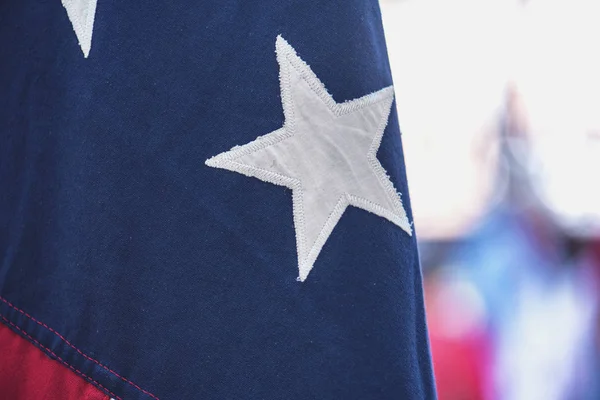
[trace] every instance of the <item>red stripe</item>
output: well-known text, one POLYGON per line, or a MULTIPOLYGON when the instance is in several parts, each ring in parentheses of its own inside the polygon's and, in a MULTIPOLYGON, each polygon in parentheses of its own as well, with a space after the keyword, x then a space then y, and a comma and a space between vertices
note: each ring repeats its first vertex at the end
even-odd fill
POLYGON ((54 353, 37 342, 26 333, 2 316, 2 322, 10 325, 35 342, 39 346, 50 353, 56 360, 49 358, 33 344, 16 333, 4 324, 0 322, 0 391, 3 399, 20 400, 38 399, 43 400, 108 400, 109 396, 83 378, 84 374, 68 365, 54 353))
POLYGON ((4 298, 0 297, 0 300, 13 309, 17 311, 39 325, 45 328, 57 336, 69 346, 81 355, 87 359, 93 362, 118 378, 134 387, 136 389, 154 399, 159 400, 159 398, 147 391, 143 389, 128 379, 123 377, 111 369, 85 354, 73 345, 65 338, 60 334, 50 327, 44 323, 39 321, 24 311, 18 308, 4 298))

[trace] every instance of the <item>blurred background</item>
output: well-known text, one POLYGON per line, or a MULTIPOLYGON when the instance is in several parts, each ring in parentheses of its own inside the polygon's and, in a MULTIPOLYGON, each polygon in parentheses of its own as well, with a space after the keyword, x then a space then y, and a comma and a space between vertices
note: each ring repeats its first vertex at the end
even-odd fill
POLYGON ((600 0, 380 0, 394 79, 415 222, 420 241, 430 335, 436 378, 440 400, 553 400, 600 399, 600 138, 600 0))

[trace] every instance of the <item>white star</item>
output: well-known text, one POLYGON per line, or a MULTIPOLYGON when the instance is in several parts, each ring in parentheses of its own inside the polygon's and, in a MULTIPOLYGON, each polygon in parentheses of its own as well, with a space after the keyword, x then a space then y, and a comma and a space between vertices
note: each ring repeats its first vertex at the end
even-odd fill
POLYGON ((76 35, 85 58, 88 57, 91 47, 93 29, 97 0, 62 0, 62 3, 66 10, 76 35))
POLYGON ((323 246, 348 205, 356 206, 384 218, 397 225, 412 236, 412 230, 400 197, 376 156, 389 115, 393 99, 393 90, 391 86, 361 98, 337 104, 310 68, 282 37, 278 36, 276 42, 276 52, 280 70, 280 83, 285 122, 283 127, 243 146, 237 147, 206 160, 208 166, 229 170, 293 189, 293 209, 299 267, 299 281, 305 281, 323 246))

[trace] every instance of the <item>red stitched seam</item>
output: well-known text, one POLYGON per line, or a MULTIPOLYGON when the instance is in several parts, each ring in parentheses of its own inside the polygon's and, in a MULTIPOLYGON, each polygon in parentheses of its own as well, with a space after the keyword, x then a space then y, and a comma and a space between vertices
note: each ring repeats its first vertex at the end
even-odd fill
POLYGON ((157 400, 161 400, 151 393, 143 389, 131 381, 123 377, 117 373, 101 363, 85 354, 73 345, 66 339, 61 335, 53 329, 45 324, 37 320, 29 314, 18 308, 8 301, 0 296, 0 300, 5 303, 10 307, 14 309, 27 317, 39 325, 45 328, 56 335, 68 345, 84 357, 89 360, 95 363, 104 369, 118 378, 131 385, 138 390, 147 395, 157 400))
POLYGON ((117 396, 101 384, 90 377, 86 375, 69 364, 49 349, 32 337, 26 332, 16 325, 0 314, 0 316, 4 321, 12 326, 16 329, 31 340, 41 348, 45 350, 66 366, 68 367, 76 373, 97 385, 114 398, 118 400, 123 400, 117 396))

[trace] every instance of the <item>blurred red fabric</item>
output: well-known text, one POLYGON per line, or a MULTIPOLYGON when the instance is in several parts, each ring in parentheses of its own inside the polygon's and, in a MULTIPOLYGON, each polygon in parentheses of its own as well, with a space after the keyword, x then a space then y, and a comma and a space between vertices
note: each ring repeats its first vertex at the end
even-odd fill
POLYGON ((459 333, 448 334, 448 315, 452 315, 454 319, 467 318, 470 312, 468 304, 461 304, 460 299, 444 297, 444 289, 445 282, 434 274, 426 276, 425 285, 427 317, 435 378, 439 400, 487 400, 496 398, 490 385, 491 379, 490 369, 493 364, 491 359, 492 345, 491 337, 485 326, 479 323, 475 323, 466 330, 459 333))
POLYGON ((488 363, 485 357, 489 350, 488 339, 482 336, 459 340, 449 340, 438 337, 432 335, 431 342, 432 354, 439 400, 484 400, 489 398, 486 394, 486 378, 485 373, 488 363))

